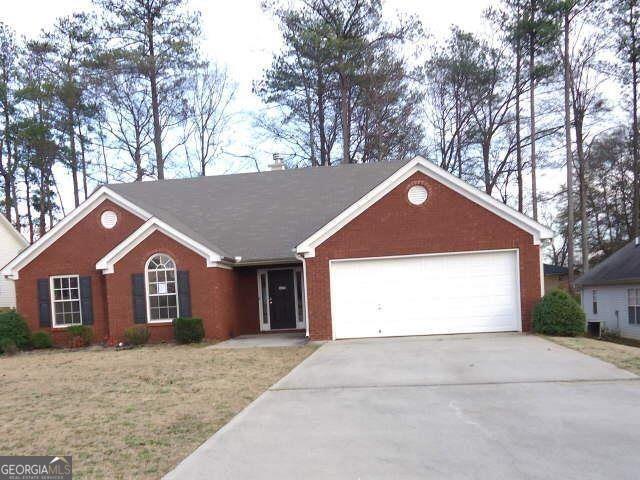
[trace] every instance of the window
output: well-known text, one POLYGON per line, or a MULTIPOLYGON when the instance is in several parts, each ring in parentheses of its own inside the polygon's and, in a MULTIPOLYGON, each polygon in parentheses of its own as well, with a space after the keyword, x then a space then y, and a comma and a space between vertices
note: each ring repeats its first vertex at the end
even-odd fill
POLYGON ((176 278, 176 270, 174 261, 168 256, 164 254, 158 254, 153 256, 148 260, 146 268, 146 284, 148 299, 148 322, 152 323, 157 322, 166 322, 171 321, 178 316, 178 304, 176 278))
POLYGON ((51 300, 52 304, 53 322, 53 327, 62 327, 72 325, 82 325, 82 319, 80 299, 79 279, 78 275, 70 275, 66 276, 58 276, 50 277, 51 300))
POLYGON ((597 294, 597 290, 593 290, 592 293, 592 308, 593 314, 597 314, 598 313, 597 294))
POLYGON ((268 299, 267 272, 262 272, 258 275, 260 276, 260 280, 261 296, 260 294, 261 304, 262 322, 265 326, 269 324, 269 314, 268 310, 269 306, 268 299))
POLYGON ((640 289, 628 289, 628 320, 629 324, 640 324, 640 289))
POLYGON ((297 315, 297 319, 298 323, 303 323, 304 313, 303 288, 304 288, 303 283, 302 270, 295 270, 296 288, 296 297, 297 315))

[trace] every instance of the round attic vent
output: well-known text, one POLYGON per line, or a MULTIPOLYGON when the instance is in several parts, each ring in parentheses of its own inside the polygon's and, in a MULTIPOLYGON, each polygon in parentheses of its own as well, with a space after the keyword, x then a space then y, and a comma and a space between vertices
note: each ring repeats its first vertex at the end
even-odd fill
POLYGON ((427 200, 428 194, 427 190, 424 186, 420 185, 413 185, 409 190, 407 196, 410 203, 414 205, 421 205, 427 200))
POLYGON ((117 219, 117 214, 112 211, 108 210, 104 212, 103 212, 101 216, 101 223, 104 228, 108 229, 112 229, 117 223, 118 217, 117 219))

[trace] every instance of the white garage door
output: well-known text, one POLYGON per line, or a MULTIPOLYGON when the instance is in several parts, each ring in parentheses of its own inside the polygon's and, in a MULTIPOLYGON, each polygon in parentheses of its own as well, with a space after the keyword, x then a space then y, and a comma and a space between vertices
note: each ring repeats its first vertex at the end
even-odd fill
POLYGON ((335 338, 346 338, 482 332, 521 331, 519 300, 519 280, 516 251, 481 252, 331 261, 330 267, 333 328, 335 338))

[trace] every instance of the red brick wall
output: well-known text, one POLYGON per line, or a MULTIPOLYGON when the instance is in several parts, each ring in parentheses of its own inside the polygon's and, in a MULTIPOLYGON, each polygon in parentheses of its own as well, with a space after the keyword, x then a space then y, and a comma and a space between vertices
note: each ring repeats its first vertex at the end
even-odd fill
POLYGON ((64 330, 39 327, 37 280, 51 276, 73 274, 92 277, 92 288, 94 323, 94 340, 98 342, 104 339, 108 335, 106 307, 104 300, 104 279, 99 271, 95 269, 95 263, 142 224, 143 220, 109 201, 105 200, 61 237, 27 265, 20 270, 19 278, 16 282, 17 309, 25 318, 32 331, 43 330, 51 332, 57 345, 66 343, 66 336, 64 330), (101 226, 100 217, 105 210, 112 210, 118 214, 118 221, 115 227, 109 230, 101 226))
MULTIPOLYGON (((232 270, 221 268, 210 268, 206 266, 206 259, 160 232, 156 231, 134 248, 123 258, 115 264, 114 273, 106 275, 108 307, 109 311, 111 334, 114 341, 122 341, 125 328, 136 325, 133 320, 133 304, 131 275, 137 273, 144 273, 146 261, 155 253, 164 253, 172 257, 178 270, 189 271, 192 316, 202 318, 205 330, 205 337, 209 339, 226 339, 235 334, 234 323, 236 316, 236 278, 232 270)), ((173 338, 172 325, 168 324, 147 324, 151 331, 151 341, 167 341, 173 338)))
POLYGON ((541 294, 540 269, 540 247, 534 244, 531 235, 480 206, 433 179, 417 172, 316 248, 316 256, 306 260, 310 335, 312 339, 332 339, 329 267, 329 259, 463 251, 518 248, 520 256, 520 276, 523 331, 529 331, 531 327, 531 311, 541 294), (429 196, 425 204, 418 206, 410 205, 407 199, 407 190, 418 181, 428 188, 429 196))

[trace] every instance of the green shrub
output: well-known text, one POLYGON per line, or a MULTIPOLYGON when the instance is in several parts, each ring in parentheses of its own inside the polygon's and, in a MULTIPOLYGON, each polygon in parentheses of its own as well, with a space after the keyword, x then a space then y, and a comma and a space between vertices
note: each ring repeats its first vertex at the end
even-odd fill
POLYGON ((150 337, 150 330, 146 327, 139 326, 135 327, 131 327, 124 330, 124 336, 128 344, 137 346, 146 344, 150 337))
POLYGON ((75 325, 69 326, 66 330, 69 337, 69 346, 72 348, 76 348, 90 345, 93 338, 93 332, 91 328, 83 325, 75 325))
POLYGON ((6 355, 13 355, 17 353, 18 352, 18 348, 13 340, 9 338, 0 338, 0 353, 4 353, 6 355))
POLYGON ((18 349, 24 349, 30 347, 30 331, 24 319, 14 310, 10 310, 2 313, 0 313, 0 339, 11 339, 18 349))
POLYGON ((584 335, 586 322, 586 316, 580 305, 567 293, 561 290, 554 290, 544 296, 534 309, 533 314, 533 326, 535 332, 549 335, 570 336, 584 335))
POLYGON ((44 349, 51 348, 53 345, 52 336, 48 333, 43 331, 39 331, 32 334, 31 339, 31 343, 34 349, 44 349))
POLYGON ((202 319, 189 317, 181 317, 175 319, 173 323, 174 327, 174 337, 177 343, 185 344, 188 343, 199 343, 204 337, 204 329, 202 319))

